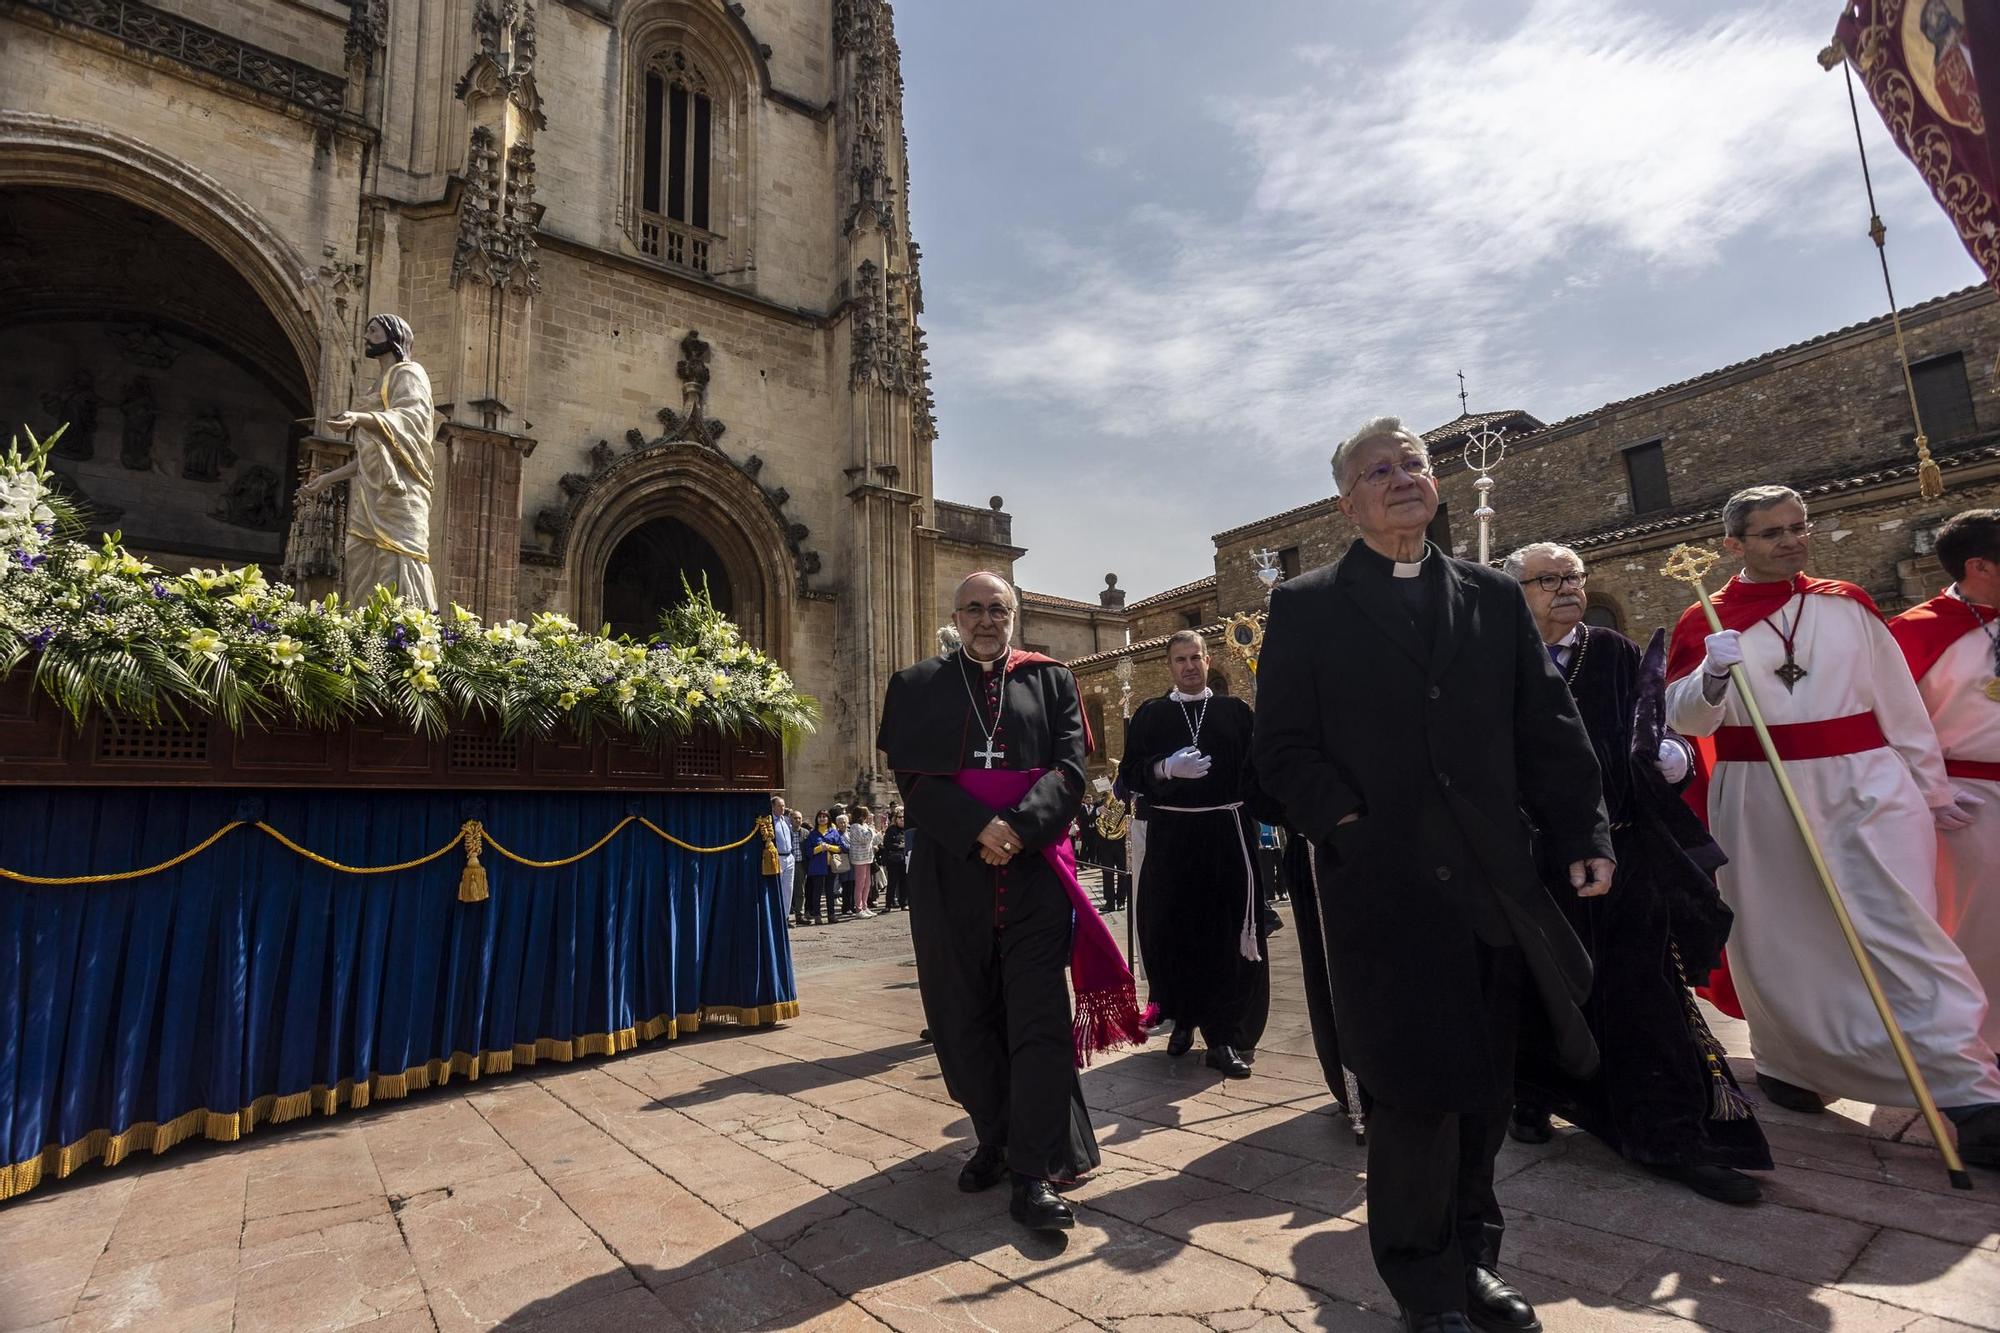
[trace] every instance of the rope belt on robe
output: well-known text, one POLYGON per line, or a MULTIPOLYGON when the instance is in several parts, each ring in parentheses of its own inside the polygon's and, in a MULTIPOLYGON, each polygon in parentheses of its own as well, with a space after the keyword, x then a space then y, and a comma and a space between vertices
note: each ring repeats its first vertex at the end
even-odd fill
POLYGON ((1245 872, 1245 908, 1239 935, 1239 951, 1246 960, 1253 962, 1262 961, 1255 928, 1254 905, 1256 882, 1252 857, 1239 813, 1244 803, 1239 802, 1206 807, 1186 807, 1157 804, 1150 805, 1149 810, 1182 814, 1229 813, 1242 850, 1245 872))
MULTIPOLYGON (((1357 1143, 1365 1142, 1367 1115, 1363 1103, 1362 1089, 1357 1076, 1343 1061, 1341 1068, 1345 1111, 1357 1143)), ((1309 889, 1313 896, 1315 904, 1324 904, 1318 890, 1317 847, 1308 840, 1307 847, 1308 872, 1311 882, 1309 889)), ((1324 949, 1327 932, 1327 924, 1322 913, 1320 923, 1321 944, 1324 949)))
MULTIPOLYGON (((1040 853, 1056 873, 1070 900, 1073 916, 1070 971, 1075 997, 1073 1032, 1076 1067, 1086 1067, 1094 1053, 1145 1042, 1147 1035, 1140 1021, 1134 979, 1111 933, 1077 878, 1073 851, 1067 837, 1059 837, 1040 853)), ((998 815, 1022 798, 1046 770, 965 769, 955 776, 959 786, 998 815)))

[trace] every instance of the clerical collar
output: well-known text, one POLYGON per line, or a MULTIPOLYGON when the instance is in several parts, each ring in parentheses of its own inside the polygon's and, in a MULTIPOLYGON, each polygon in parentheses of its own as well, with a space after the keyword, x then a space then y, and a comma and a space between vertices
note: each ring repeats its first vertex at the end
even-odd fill
POLYGON ((1422 576, 1424 565, 1424 558, 1427 558, 1428 550, 1426 556, 1415 562, 1392 561, 1392 576, 1398 578, 1416 578, 1422 576))
POLYGON ((987 660, 978 659, 967 649, 961 648, 961 655, 965 660, 980 668, 982 672, 989 673, 1006 661, 1008 654, 1005 650, 1001 655, 993 659, 987 660))
POLYGON ((1758 587, 1790 586, 1796 589, 1803 578, 1802 574, 1779 580, 1759 580, 1751 578, 1745 570, 1740 570, 1731 581, 1758 587))
POLYGON ((1357 539, 1351 551, 1363 552, 1367 566, 1396 578, 1408 579, 1423 577, 1432 548, 1427 542, 1422 556, 1415 562, 1398 561, 1384 555, 1366 543, 1365 539, 1357 539))
POLYGON ((1176 702, 1183 703, 1194 703, 1209 700, 1213 695, 1213 687, 1204 687, 1200 692, 1191 694, 1182 692, 1177 688, 1170 692, 1170 698, 1176 702))

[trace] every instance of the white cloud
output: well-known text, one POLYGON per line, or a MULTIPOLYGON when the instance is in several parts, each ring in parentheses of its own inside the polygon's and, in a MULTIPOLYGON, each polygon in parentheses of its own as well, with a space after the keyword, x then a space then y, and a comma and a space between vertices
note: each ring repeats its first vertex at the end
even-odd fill
MULTIPOLYGON (((1482 41, 1461 23, 1421 25, 1380 62, 1343 64, 1337 84, 1318 73, 1338 57, 1330 48, 1304 48, 1298 91, 1215 102, 1209 110, 1237 136, 1242 163, 1190 164, 1218 182, 1210 215, 1143 207, 1101 245, 1023 237, 1038 273, 980 306, 942 314, 934 343, 945 382, 965 377, 1007 395, 1064 406, 1112 435, 1252 439, 1274 452, 1319 448, 1346 420, 1395 409, 1423 384, 1428 400, 1461 364, 1489 384, 1578 386, 1559 366, 1541 365, 1533 329, 1619 275, 1667 281, 1713 265, 1729 239, 1775 233, 1817 236, 1862 224, 1844 93, 1813 60, 1832 22, 1823 3, 1802 0, 1703 25, 1580 0, 1537 0, 1512 30, 1482 41), (1247 170, 1248 191, 1229 195, 1236 164, 1247 170)), ((1878 186, 1894 151, 1875 134, 1878 186)))

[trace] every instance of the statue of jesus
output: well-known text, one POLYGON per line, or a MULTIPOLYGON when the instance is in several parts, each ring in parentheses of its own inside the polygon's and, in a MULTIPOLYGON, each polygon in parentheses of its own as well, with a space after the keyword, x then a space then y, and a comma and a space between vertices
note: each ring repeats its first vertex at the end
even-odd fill
POLYGON ((377 314, 365 325, 366 355, 385 364, 378 386, 381 411, 346 411, 327 420, 328 429, 349 432, 355 452, 352 461, 308 480, 299 491, 302 500, 340 481, 351 480, 344 554, 344 593, 350 604, 367 598, 378 585, 393 588, 406 600, 437 610, 438 602, 428 553, 431 503, 434 485, 434 439, 437 422, 430 381, 423 367, 412 358, 413 333, 407 322, 394 314, 377 314))

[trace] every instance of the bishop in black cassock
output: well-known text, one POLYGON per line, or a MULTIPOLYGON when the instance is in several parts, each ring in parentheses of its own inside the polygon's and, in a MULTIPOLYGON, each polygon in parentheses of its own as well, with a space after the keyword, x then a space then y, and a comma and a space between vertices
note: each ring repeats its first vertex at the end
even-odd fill
POLYGON ((1091 940, 1117 954, 1086 898, 1079 916, 1067 830, 1082 801, 1088 738, 1075 677, 1060 662, 1008 648, 1012 589, 992 575, 975 575, 961 588, 957 618, 965 646, 900 671, 889 682, 878 743, 902 793, 912 828, 908 888, 919 984, 935 1050, 949 1092, 971 1117, 980 1146, 960 1177, 961 1189, 981 1190, 1013 1173, 1016 1220, 1039 1229, 1068 1227, 1072 1217, 1050 1186, 1071 1181, 1100 1162, 1077 1071, 1079 1055, 1114 1044, 1093 1021, 1122 972, 1119 1035, 1137 1036, 1128 971, 1084 947, 1091 940), (1077 971, 1078 1012, 1074 1025, 1064 968, 1077 971))

